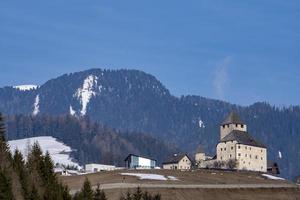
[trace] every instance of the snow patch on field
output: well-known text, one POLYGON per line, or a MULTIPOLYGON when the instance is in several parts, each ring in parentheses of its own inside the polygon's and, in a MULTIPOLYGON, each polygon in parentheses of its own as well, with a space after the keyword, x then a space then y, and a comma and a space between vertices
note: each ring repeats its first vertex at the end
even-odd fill
POLYGON ((72 152, 72 149, 68 146, 59 141, 58 142, 56 138, 49 136, 39 136, 41 137, 36 137, 21 139, 8 141, 9 146, 12 153, 17 149, 22 153, 25 158, 28 154, 28 152, 31 146, 36 142, 38 142, 44 154, 47 150, 48 151, 55 165, 57 163, 60 164, 74 166, 76 166, 80 168, 78 164, 78 163, 72 161, 72 160, 69 154, 72 152))
POLYGON ((121 175, 130 176, 135 176, 140 178, 138 179, 145 180, 161 180, 159 181, 174 180, 172 181, 178 180, 177 178, 173 176, 169 176, 165 177, 164 175, 155 174, 151 174, 137 173, 121 173, 121 175))
POLYGON ((14 86, 12 87, 21 91, 34 90, 38 88, 38 86, 36 85, 17 85, 19 86, 14 86))
POLYGON ((74 96, 76 96, 80 101, 82 108, 80 112, 83 117, 85 115, 87 110, 87 106, 91 98, 97 94, 93 91, 93 87, 94 88, 96 84, 97 86, 98 77, 93 75, 89 75, 84 81, 82 87, 83 88, 78 88, 74 96))
POLYGON ((177 181, 178 179, 176 177, 172 176, 168 176, 166 177, 170 180, 177 181))
POLYGON ((276 180, 286 180, 283 178, 279 177, 267 174, 263 174, 261 175, 269 179, 276 180))
POLYGON ((34 109, 32 114, 35 115, 37 115, 39 112, 39 107, 40 99, 38 94, 35 99, 34 105, 34 109))

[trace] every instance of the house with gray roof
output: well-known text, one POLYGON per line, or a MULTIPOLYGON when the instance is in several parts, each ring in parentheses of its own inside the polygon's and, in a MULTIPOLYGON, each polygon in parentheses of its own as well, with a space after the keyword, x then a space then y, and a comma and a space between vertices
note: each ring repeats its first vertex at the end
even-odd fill
POLYGON ((163 165, 163 169, 178 170, 190 170, 192 166, 192 161, 187 154, 175 154, 171 156, 166 162, 162 163, 163 165))

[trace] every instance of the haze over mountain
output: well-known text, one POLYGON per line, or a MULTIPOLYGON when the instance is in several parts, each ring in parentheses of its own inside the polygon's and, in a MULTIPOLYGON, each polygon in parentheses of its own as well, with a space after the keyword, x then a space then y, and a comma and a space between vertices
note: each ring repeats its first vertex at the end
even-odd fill
MULTIPOLYGON (((268 146, 268 158, 278 162, 283 176, 290 178, 300 173, 300 162, 294 162, 300 159, 300 151, 298 147, 300 139, 300 106, 282 107, 278 108, 265 103, 256 103, 248 107, 236 105, 221 101, 191 95, 178 97, 173 96, 154 76, 135 70, 110 70, 92 69, 85 71, 67 74, 48 81, 43 85, 25 90, 13 87, 0 88, 0 111, 7 115, 14 115, 21 114, 38 116, 51 115, 55 116, 68 114, 78 118, 86 117, 123 132, 138 132, 146 133, 167 143, 176 145, 182 151, 192 153, 200 144, 213 156, 215 152, 215 146, 219 138, 219 125, 228 113, 232 111, 238 112, 243 120, 248 126, 249 131, 253 136, 268 146)), ((160 155, 155 154, 161 159, 160 155)))

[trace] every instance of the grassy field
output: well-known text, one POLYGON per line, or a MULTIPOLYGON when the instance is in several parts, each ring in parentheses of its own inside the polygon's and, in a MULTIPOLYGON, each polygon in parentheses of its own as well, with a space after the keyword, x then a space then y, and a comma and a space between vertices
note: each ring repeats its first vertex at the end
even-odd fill
POLYGON ((102 172, 79 176, 70 176, 60 177, 62 181, 68 185, 73 192, 80 189, 86 176, 94 187, 97 183, 101 184, 105 190, 109 200, 115 200, 119 199, 121 195, 126 193, 129 190, 134 190, 134 188, 128 189, 127 190, 126 185, 135 184, 139 185, 145 190, 152 193, 160 193, 163 200, 208 200, 212 199, 216 200, 221 199, 236 199, 243 200, 274 199, 283 200, 287 199, 300 200, 300 189, 286 181, 276 180, 270 180, 263 177, 258 173, 248 172, 231 172, 207 170, 201 170, 186 172, 167 170, 124 170, 120 171, 102 172), (154 180, 141 180, 137 177, 133 176, 124 176, 120 173, 149 173, 162 175, 166 177, 171 176, 175 177, 179 180, 168 180, 164 181, 154 180), (232 186, 234 188, 188 188, 191 185, 201 185, 232 186), (271 186, 268 188, 239 188, 243 185, 271 186), (110 189, 109 187, 104 187, 113 184, 120 184, 124 187, 110 189), (175 188, 179 185, 182 186, 186 185, 187 188, 175 188), (159 186, 167 186, 170 188, 163 188, 159 186), (142 187, 149 184, 151 187, 142 187), (274 186, 279 188, 272 187, 274 186))

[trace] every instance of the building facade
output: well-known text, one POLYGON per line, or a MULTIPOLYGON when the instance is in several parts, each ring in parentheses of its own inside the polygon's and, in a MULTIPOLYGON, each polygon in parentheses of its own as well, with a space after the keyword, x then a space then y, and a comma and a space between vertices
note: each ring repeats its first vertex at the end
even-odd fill
POLYGON ((88 172, 92 172, 107 171, 111 171, 116 169, 116 167, 112 165, 108 165, 98 164, 92 163, 90 164, 86 164, 85 167, 85 171, 88 172))
POLYGON ((125 166, 126 168, 135 169, 154 169, 156 166, 156 160, 142 156, 131 154, 130 154, 126 157, 125 162, 125 166))
POLYGON ((247 126, 242 122, 237 114, 231 113, 220 126, 220 141, 217 145, 216 151, 217 157, 217 161, 221 163, 234 163, 232 167, 241 170, 259 171, 266 172, 267 170, 267 148, 261 143, 255 140, 247 131, 247 126))
POLYGON ((189 155, 183 154, 174 154, 168 161, 163 163, 163 169, 174 170, 190 170, 192 166, 192 160, 187 156, 189 155))

